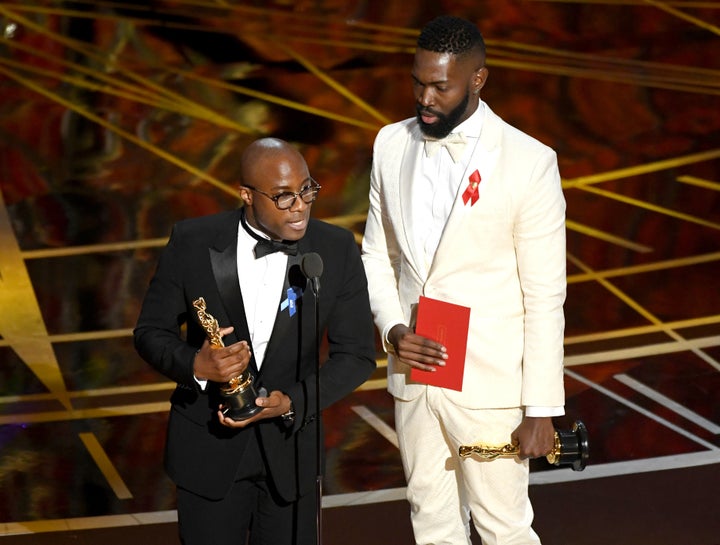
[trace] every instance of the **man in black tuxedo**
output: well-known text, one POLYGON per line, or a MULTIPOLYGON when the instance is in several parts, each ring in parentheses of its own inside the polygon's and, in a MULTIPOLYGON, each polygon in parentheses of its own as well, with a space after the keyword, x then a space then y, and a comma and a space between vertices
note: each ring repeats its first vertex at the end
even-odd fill
POLYGON ((310 208, 321 186, 311 178, 303 156, 285 141, 265 137, 250 144, 242 154, 240 196, 245 205, 238 210, 185 220, 176 224, 149 286, 134 334, 136 350, 150 365, 178 384, 172 396, 164 468, 176 484, 180 538, 185 545, 245 545, 248 534, 251 544, 304 545, 316 542, 316 503, 317 461, 315 305, 313 289, 300 268, 303 255, 313 251, 322 258, 322 288, 319 293, 319 327, 328 337, 328 356, 320 370, 320 411, 351 392, 369 377, 375 367, 374 333, 363 266, 355 239, 349 231, 310 218, 310 208), (249 368, 261 393, 256 402, 261 410, 246 420, 231 420, 221 412, 220 386, 249 368), (202 296, 209 314, 218 320, 224 347, 211 347, 192 303, 202 296), (272 241, 280 242, 273 253, 263 255, 261 249, 272 241))

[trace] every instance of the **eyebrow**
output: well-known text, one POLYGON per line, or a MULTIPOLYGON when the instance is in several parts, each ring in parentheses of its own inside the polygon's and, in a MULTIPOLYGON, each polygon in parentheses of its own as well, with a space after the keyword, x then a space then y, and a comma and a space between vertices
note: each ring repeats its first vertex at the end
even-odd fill
POLYGON ((425 85, 437 85, 448 84, 449 80, 447 79, 442 79, 433 81, 425 82, 421 81, 414 73, 411 73, 411 76, 414 81, 420 84, 425 85))
MULTIPOLYGON (((275 185, 270 188, 269 187, 269 191, 290 191, 290 184, 286 183, 286 184, 275 185)), ((301 188, 307 184, 315 180, 309 174, 301 183, 301 188)))

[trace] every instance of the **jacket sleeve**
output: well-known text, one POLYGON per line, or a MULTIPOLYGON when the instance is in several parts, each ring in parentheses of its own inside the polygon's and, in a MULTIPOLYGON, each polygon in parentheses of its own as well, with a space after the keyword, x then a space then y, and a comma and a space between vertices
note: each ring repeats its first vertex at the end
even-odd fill
MULTIPOLYGON (((390 326, 406 322, 399 296, 398 285, 400 270, 401 253, 390 217, 393 209, 399 212, 398 198, 399 192, 397 180, 385 180, 380 165, 384 164, 384 153, 387 149, 387 127, 379 132, 374 145, 373 161, 371 173, 369 199, 369 208, 362 246, 362 258, 368 280, 370 292, 370 303, 376 325, 381 334, 390 326)), ((387 350, 385 339, 383 336, 383 347, 387 350)))
POLYGON ((154 275, 146 293, 134 332, 134 345, 141 357, 160 373, 179 384, 195 389, 200 387, 194 379, 193 368, 194 357, 197 349, 190 345, 182 338, 181 329, 188 319, 182 280, 183 266, 182 253, 179 248, 180 231, 176 225, 173 229, 169 242, 162 252, 154 275))
POLYGON ((566 260, 565 205, 555 153, 547 147, 532 169, 527 183, 524 187, 514 224, 514 238, 525 312, 524 333, 522 404, 526 406, 564 406, 563 377, 563 351, 564 319, 563 306, 566 295, 566 260))

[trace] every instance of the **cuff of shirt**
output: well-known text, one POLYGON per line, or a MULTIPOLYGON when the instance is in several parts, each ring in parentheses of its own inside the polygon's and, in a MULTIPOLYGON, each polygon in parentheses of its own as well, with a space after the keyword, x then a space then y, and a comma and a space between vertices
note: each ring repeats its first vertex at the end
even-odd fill
POLYGON ((565 414, 564 407, 565 406, 549 407, 525 406, 525 416, 530 417, 552 417, 561 416, 565 414))
POLYGON ((194 377, 195 380, 200 387, 202 391, 206 391, 205 390, 207 386, 207 380, 198 379, 197 377, 194 377))
POLYGON ((383 349, 388 353, 393 353, 394 349, 393 345, 389 342, 388 337, 389 332, 394 326, 404 323, 400 321, 396 321, 392 322, 385 326, 382 332, 382 337, 383 349))

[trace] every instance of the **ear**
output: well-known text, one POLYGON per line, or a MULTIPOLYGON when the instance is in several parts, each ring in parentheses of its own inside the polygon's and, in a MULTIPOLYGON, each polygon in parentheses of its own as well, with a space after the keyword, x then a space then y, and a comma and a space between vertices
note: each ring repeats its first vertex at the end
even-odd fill
POLYGON ((246 206, 248 206, 252 204, 252 192, 248 188, 241 185, 239 188, 239 196, 246 206))
POLYGON ((475 72, 473 78, 473 92, 475 95, 479 95, 480 91, 484 86, 487 80, 489 73, 488 69, 486 67, 482 67, 475 72))

